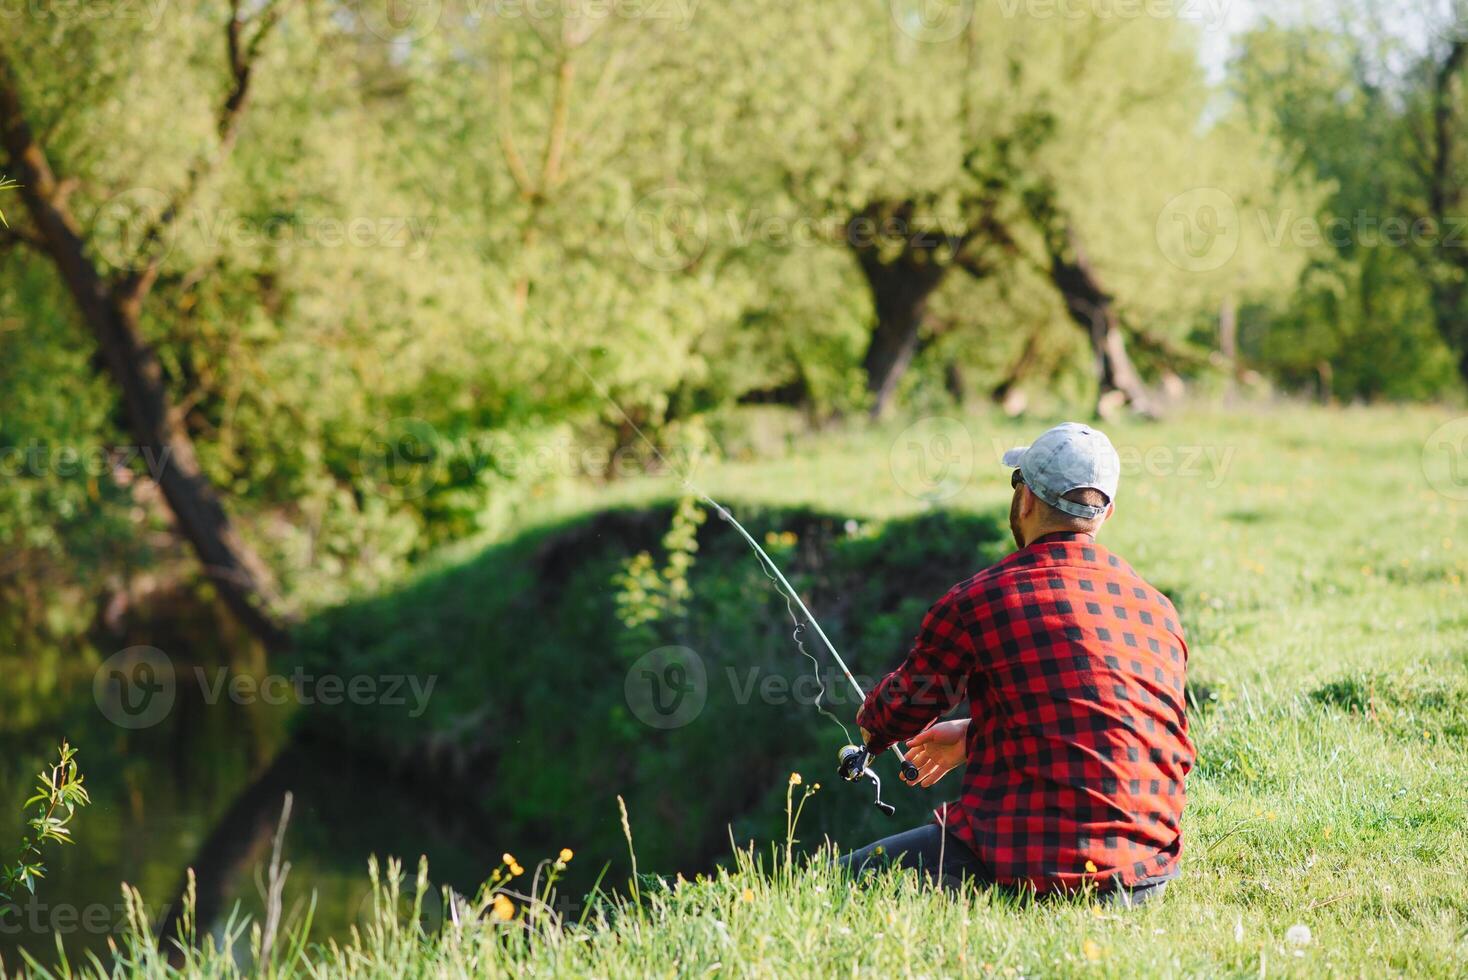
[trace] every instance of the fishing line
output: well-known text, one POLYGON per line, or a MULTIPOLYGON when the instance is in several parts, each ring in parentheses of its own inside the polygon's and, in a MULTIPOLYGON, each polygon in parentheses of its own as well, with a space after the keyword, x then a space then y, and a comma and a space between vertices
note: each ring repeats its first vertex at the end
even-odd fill
MULTIPOLYGON (((761 571, 774 586, 777 593, 784 600, 787 611, 795 626, 791 636, 801 654, 811 661, 813 668, 813 675, 818 685, 818 690, 813 705, 818 712, 833 721, 841 730, 845 741, 852 742, 849 730, 840 718, 822 704, 827 690, 821 675, 822 666, 819 660, 806 649, 802 637, 804 623, 796 612, 790 595, 781 584, 783 577, 777 578, 775 574, 771 574, 771 566, 778 575, 779 570, 762 550, 756 547, 754 549, 761 571)), ((705 494, 693 487, 701 499, 714 507, 721 517, 732 525, 753 545, 753 539, 728 511, 705 494)))
MULTIPOLYGON (((799 636, 803 629, 801 616, 796 616, 796 608, 821 640, 861 701, 865 702, 866 694, 823 629, 780 569, 759 544, 728 510, 716 501, 692 480, 691 475, 683 472, 670 461, 623 409, 607 389, 586 367, 581 360, 540 317, 526 313, 540 323, 606 402, 613 407, 627 424, 669 470, 680 477, 685 489, 695 494, 738 532, 754 551, 764 573, 779 588, 796 628, 792 635, 801 653, 813 662, 817 683, 821 685, 816 705, 818 711, 834 720, 850 741, 845 724, 819 703, 826 689, 820 677, 820 663, 805 647, 799 636)), ((904 753, 893 744, 892 751, 904 771, 916 772, 907 761, 904 753)), ((863 773, 876 781, 876 775, 863 765, 863 773)), ((880 781, 877 780, 880 806, 880 781)))

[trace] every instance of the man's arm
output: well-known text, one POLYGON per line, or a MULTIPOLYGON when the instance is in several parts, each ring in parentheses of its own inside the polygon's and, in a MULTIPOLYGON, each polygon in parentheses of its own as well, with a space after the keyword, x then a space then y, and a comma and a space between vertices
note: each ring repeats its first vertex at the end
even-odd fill
POLYGON ((875 686, 868 695, 857 717, 869 750, 876 755, 896 743, 915 736, 966 696, 968 677, 977 665, 977 655, 971 638, 963 623, 951 592, 929 609, 905 662, 875 686))

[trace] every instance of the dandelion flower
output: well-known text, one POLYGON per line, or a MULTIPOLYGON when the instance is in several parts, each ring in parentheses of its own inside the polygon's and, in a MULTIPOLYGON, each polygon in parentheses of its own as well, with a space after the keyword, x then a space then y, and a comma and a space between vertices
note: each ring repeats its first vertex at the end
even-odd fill
POLYGON ((559 853, 559 860, 564 863, 569 863, 572 859, 574 855, 572 850, 568 848, 562 848, 559 853))
POLYGON ((1102 955, 1102 948, 1095 941, 1088 938, 1083 942, 1083 950, 1084 954, 1088 960, 1095 961, 1100 959, 1102 955))
POLYGON ((1312 940, 1312 934, 1308 925, 1298 923, 1293 925, 1286 931, 1285 938, 1288 943, 1295 946, 1308 946, 1312 940))
POLYGON ((746 887, 741 894, 741 901, 748 903, 752 903, 755 899, 754 891, 750 888, 746 887))
POLYGON ((1089 873, 1097 873, 1098 868, 1094 861, 1087 859, 1085 863, 1085 870, 1089 873))
POLYGON ((514 906, 512 901, 506 896, 501 894, 495 897, 491 911, 492 916, 497 920, 502 921, 508 921, 514 917, 514 906))

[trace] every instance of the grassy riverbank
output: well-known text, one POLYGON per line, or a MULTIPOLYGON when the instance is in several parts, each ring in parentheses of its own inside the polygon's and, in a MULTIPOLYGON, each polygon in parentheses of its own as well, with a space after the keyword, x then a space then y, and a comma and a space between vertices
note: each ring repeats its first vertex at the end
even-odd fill
MULTIPOLYGON (((670 509, 642 509, 677 489, 672 480, 633 481, 549 511, 543 528, 518 540, 445 556, 416 580, 323 616, 305 636, 308 662, 376 674, 388 664, 438 675, 439 693, 418 720, 343 710, 311 722, 341 738, 394 742, 410 767, 438 759, 446 778, 505 826, 541 827, 540 854, 576 849, 570 869, 625 882, 630 870, 613 795, 626 795, 641 871, 692 877, 724 856, 714 878, 666 894, 644 891, 637 911, 590 912, 583 925, 526 936, 526 905, 515 899, 511 920, 422 932, 381 922, 344 946, 305 948, 284 973, 434 976, 533 972, 539 975, 940 975, 971 971, 1032 975, 1459 974, 1468 948, 1468 503, 1430 437, 1450 411, 1285 409, 1185 415, 1161 424, 1113 428, 1125 467, 1118 514, 1104 538, 1179 605, 1190 638, 1197 768, 1190 778, 1185 876, 1157 907, 1122 915, 1080 903, 1018 908, 981 894, 955 902, 899 883, 859 892, 820 874, 773 874, 731 860, 730 838, 781 844, 787 774, 828 782, 808 803, 799 836, 812 846, 828 835, 846 847, 895 826, 871 812, 866 790, 831 784, 828 774, 839 733, 807 704, 738 692, 724 668, 748 664, 793 680, 811 669, 790 644, 788 622, 753 563, 714 521, 703 524, 686 604, 639 634, 616 620, 621 560, 645 547, 658 567, 670 509), (666 643, 692 648, 708 667, 707 703, 699 717, 678 729, 654 730, 630 712, 622 681, 637 658, 666 643)), ((889 669, 936 589, 1001 550, 1007 478, 993 451, 1043 429, 980 416, 947 431, 972 440, 952 485, 919 468, 932 437, 897 426, 807 438, 786 456, 703 467, 698 481, 754 518, 859 673, 889 669)), ((920 819, 919 799, 889 780, 901 827, 920 819)))

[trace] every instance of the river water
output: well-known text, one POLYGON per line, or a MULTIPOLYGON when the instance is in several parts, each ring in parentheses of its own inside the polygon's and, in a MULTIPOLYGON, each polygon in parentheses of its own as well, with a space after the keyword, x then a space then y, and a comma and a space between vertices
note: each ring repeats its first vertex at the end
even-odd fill
POLYGON ((74 818, 75 846, 47 848, 48 876, 17 914, 0 921, 0 953, 9 969, 18 965, 21 948, 45 963, 57 961, 57 939, 71 961, 91 951, 105 958, 108 942, 127 926, 121 883, 138 888, 156 931, 176 906, 187 867, 197 870, 200 920, 218 938, 233 909, 256 916, 262 907, 259 881, 286 793, 293 793, 293 813, 285 840, 285 858, 293 864, 285 895, 288 910, 315 898, 313 937, 342 936, 372 912, 367 870, 369 856, 398 857, 412 870, 426 853, 434 883, 471 891, 499 861, 504 841, 494 846, 458 808, 386 774, 384 767, 334 747, 306 744, 293 735, 293 714, 302 709, 290 699, 262 696, 236 681, 232 694, 219 686, 220 679, 264 676, 259 659, 216 640, 190 643, 188 664, 175 656, 137 669, 137 657, 159 657, 136 643, 122 659, 134 662, 121 675, 124 681, 147 679, 172 697, 129 716, 144 703, 139 691, 118 690, 114 651, 32 644, 0 654, 0 736, 6 749, 0 772, 0 859, 10 860, 22 830, 21 809, 39 772, 64 738, 75 745, 92 803, 74 818))

